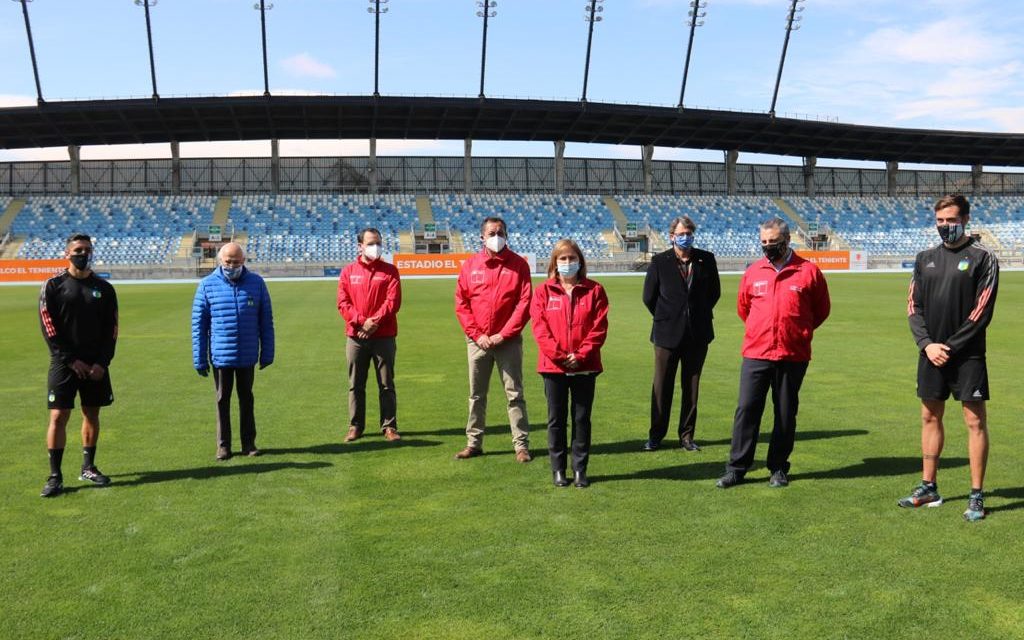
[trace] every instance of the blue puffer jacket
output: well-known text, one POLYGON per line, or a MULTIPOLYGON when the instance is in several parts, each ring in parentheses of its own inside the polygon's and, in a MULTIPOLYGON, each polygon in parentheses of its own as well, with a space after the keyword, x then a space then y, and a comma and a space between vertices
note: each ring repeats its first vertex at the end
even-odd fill
POLYGON ((253 366, 258 363, 264 367, 274 361, 274 330, 270 295, 262 277, 243 268, 243 274, 235 281, 230 281, 219 267, 199 283, 192 308, 192 336, 194 369, 201 371, 207 370, 210 363, 216 368, 236 368, 253 366))

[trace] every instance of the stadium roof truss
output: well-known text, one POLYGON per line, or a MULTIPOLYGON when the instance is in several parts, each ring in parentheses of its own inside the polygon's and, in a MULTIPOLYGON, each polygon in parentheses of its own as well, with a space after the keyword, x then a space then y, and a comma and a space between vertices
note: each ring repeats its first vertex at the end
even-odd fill
POLYGON ((178 98, 46 102, 33 107, 0 108, 0 149, 140 143, 283 139, 427 139, 521 141, 558 141, 724 150, 792 156, 955 165, 1024 166, 1024 135, 879 127, 774 117, 769 114, 585 102, 499 99, 348 96, 257 96, 247 97, 178 98))

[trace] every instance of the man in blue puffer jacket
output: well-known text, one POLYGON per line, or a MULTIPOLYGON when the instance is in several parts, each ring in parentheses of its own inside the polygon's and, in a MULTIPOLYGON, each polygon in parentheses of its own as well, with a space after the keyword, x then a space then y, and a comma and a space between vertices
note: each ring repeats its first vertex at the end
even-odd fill
POLYGON ((237 385, 239 403, 241 452, 246 456, 259 456, 255 443, 256 431, 253 407, 254 368, 258 362, 260 370, 274 362, 274 330, 270 295, 263 279, 244 267, 245 255, 240 245, 232 242, 224 245, 217 254, 220 266, 200 282, 195 295, 192 311, 192 335, 194 367, 200 376, 207 376, 212 362, 217 403, 217 461, 231 458, 231 437, 230 408, 232 389, 237 385))

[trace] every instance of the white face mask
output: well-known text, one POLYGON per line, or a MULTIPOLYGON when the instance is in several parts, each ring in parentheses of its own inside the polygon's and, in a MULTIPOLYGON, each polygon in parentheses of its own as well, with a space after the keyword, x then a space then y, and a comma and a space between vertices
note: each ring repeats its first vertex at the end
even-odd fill
POLYGON ((506 245, 506 241, 504 237, 496 235, 486 238, 485 242, 485 246, 493 252, 498 254, 506 245))
POLYGON ((364 245, 363 250, 363 256, 368 260, 372 261, 376 260, 380 257, 381 253, 381 246, 378 244, 371 244, 369 245, 364 245))

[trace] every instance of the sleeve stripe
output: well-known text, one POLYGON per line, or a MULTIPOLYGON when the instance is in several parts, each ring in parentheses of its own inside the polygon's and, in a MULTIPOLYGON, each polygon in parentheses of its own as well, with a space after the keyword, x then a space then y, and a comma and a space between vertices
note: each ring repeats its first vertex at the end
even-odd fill
POLYGON ((976 306, 968 318, 971 322, 976 322, 980 319, 991 296, 992 287, 986 287, 979 298, 976 306))
POLYGON ((915 282, 911 279, 908 296, 908 301, 907 312, 908 316, 914 316, 914 294, 915 282))

